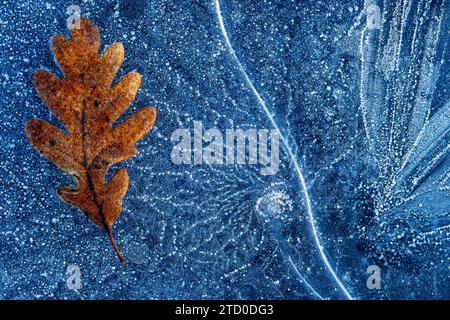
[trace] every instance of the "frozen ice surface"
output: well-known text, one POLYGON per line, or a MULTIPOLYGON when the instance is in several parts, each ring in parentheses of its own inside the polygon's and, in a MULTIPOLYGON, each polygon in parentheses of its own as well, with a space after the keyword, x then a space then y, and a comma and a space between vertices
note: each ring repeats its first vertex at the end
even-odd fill
POLYGON ((74 208, 57 200, 56 189, 71 180, 29 146, 23 130, 25 120, 34 117, 57 123, 33 90, 31 75, 42 67, 61 75, 48 44, 53 34, 68 34, 66 9, 73 1, 6 1, 0 1, 0 46, 1 118, 0 297, 6 299, 78 298, 82 299, 235 298, 327 299, 338 298, 450 298, 450 190, 450 130, 449 1, 297 1, 278 0, 268 1, 233 0, 165 1, 124 0, 112 1, 79 1, 81 12, 101 28, 103 47, 118 40, 125 44, 125 60, 117 77, 135 69, 141 73, 144 82, 126 116, 145 104, 155 106, 159 112, 155 128, 138 145, 139 155, 124 163, 132 180, 123 204, 124 210, 114 227, 116 241, 129 263, 120 266, 106 235, 74 208), (283 135, 280 170, 275 176, 262 176, 256 166, 179 166, 170 162, 171 134, 176 128, 191 128, 198 119, 208 128, 278 128, 283 135), (370 290, 366 287, 367 267, 375 264, 381 268, 382 289, 370 290), (71 290, 66 285, 66 268, 73 264, 81 268, 81 289, 71 290), (376 3, 381 11, 381 29, 368 28, 366 7, 376 3))

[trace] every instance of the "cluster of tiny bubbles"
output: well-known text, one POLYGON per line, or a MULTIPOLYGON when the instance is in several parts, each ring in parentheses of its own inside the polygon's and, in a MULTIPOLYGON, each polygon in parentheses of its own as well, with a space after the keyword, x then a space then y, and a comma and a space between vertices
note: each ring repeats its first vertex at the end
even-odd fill
POLYGON ((255 210, 265 223, 267 223, 275 219, 276 220, 284 221, 287 217, 289 212, 293 211, 293 202, 289 194, 285 190, 276 188, 272 190, 266 190, 262 196, 257 199, 255 206, 255 210))

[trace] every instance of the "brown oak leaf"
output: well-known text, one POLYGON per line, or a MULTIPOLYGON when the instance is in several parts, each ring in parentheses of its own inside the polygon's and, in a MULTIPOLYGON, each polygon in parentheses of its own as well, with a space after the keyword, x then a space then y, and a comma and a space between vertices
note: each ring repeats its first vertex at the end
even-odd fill
POLYGON ((112 244, 121 262, 126 263, 112 237, 112 226, 122 209, 121 202, 128 188, 128 174, 124 168, 117 169, 109 181, 105 181, 105 175, 111 165, 130 158, 137 152, 135 145, 153 126, 157 113, 153 107, 143 107, 115 127, 113 124, 133 101, 141 82, 141 77, 136 71, 126 74, 116 85, 111 84, 124 58, 124 49, 122 43, 114 43, 99 56, 100 40, 100 30, 87 19, 79 19, 78 27, 71 30, 72 36, 69 40, 58 34, 52 40, 52 49, 56 59, 64 74, 64 79, 60 79, 48 71, 37 71, 33 77, 35 89, 40 97, 67 130, 67 134, 47 122, 37 119, 27 121, 25 129, 28 138, 33 147, 58 167, 73 177, 76 183, 75 187, 68 186, 59 188, 58 193, 61 200, 78 208, 85 213, 87 217, 100 227, 106 229, 112 244))

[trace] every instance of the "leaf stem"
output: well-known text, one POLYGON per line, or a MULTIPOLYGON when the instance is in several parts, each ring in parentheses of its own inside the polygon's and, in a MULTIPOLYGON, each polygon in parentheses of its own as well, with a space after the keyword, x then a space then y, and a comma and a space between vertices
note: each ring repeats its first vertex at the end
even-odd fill
POLYGON ((107 228, 106 228, 108 235, 116 253, 119 259, 122 264, 125 264, 126 262, 121 253, 114 240, 112 233, 112 229, 109 227, 107 228))

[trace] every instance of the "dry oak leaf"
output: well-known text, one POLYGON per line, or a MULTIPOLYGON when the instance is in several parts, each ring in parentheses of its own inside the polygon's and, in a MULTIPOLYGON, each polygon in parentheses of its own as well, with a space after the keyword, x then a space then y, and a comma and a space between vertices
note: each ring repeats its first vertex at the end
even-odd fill
POLYGON ((52 49, 56 59, 64 74, 63 80, 46 71, 37 71, 33 77, 35 88, 39 96, 68 131, 68 135, 49 123, 38 119, 27 121, 25 129, 28 138, 33 147, 58 167, 73 177, 76 183, 75 187, 68 186, 59 188, 58 193, 61 200, 78 208, 97 225, 105 229, 121 262, 125 261, 116 245, 112 235, 112 226, 122 209, 121 202, 128 188, 128 174, 124 168, 118 169, 109 181, 105 181, 105 175, 111 165, 130 158, 137 152, 135 145, 153 126, 156 116, 155 108, 148 107, 142 108, 115 127, 112 125, 133 101, 141 82, 140 74, 133 72, 128 73, 115 86, 110 85, 124 59, 124 49, 122 43, 115 43, 107 48, 103 54, 99 55, 100 39, 99 29, 87 19, 79 19, 79 28, 71 30, 72 36, 69 40, 58 34, 52 40, 52 49))

